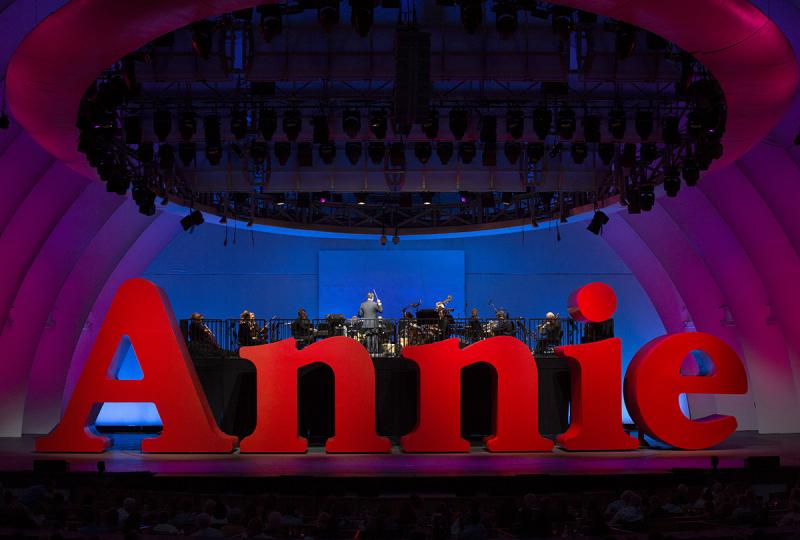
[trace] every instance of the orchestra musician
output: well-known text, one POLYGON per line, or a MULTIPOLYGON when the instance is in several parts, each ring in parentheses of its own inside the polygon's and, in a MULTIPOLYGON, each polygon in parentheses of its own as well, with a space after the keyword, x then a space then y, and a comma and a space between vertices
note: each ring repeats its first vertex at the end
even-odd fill
POLYGON ((250 326, 250 311, 245 310, 241 313, 238 325, 237 336, 237 340, 240 347, 246 346, 250 346, 253 344, 252 339, 252 334, 250 326))
POLYGON ((263 328, 259 328, 255 313, 253 312, 249 312, 248 328, 250 333, 251 343, 255 345, 256 344, 261 344, 266 343, 266 337, 267 329, 266 324, 263 328))
POLYGON ((552 312, 547 312, 545 320, 537 326, 539 337, 537 344, 536 350, 541 353, 551 350, 560 344, 563 336, 563 332, 560 317, 552 312))
POLYGON ((497 325, 494 331, 495 336, 515 336, 516 330, 514 322, 509 319, 507 314, 504 310, 500 310, 495 314, 498 320, 497 325))
POLYGON ((292 336, 297 341, 299 349, 300 348, 313 343, 315 331, 311 322, 308 318, 307 312, 303 307, 298 310, 298 316, 291 324, 291 332, 292 336))
POLYGON ((484 333, 482 324, 478 316, 478 309, 474 308, 471 311, 471 316, 467 323, 466 336, 469 342, 473 343, 484 339, 484 333))
POLYGON ((193 313, 190 318, 189 333, 190 343, 203 346, 216 351, 221 349, 213 333, 204 322, 204 316, 200 313, 193 313))
POLYGON ((438 318, 437 325, 438 335, 440 340, 444 340, 450 337, 452 330, 454 320, 444 302, 437 302, 436 309, 438 318))

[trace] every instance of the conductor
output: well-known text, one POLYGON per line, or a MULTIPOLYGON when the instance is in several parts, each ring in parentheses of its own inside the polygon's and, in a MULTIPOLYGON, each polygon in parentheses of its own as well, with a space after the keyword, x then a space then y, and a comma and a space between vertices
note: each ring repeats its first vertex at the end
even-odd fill
POLYGON ((383 307, 380 299, 376 300, 374 292, 368 292, 366 300, 360 306, 358 314, 359 317, 364 320, 363 328, 376 328, 376 321, 379 313, 382 313, 383 307))

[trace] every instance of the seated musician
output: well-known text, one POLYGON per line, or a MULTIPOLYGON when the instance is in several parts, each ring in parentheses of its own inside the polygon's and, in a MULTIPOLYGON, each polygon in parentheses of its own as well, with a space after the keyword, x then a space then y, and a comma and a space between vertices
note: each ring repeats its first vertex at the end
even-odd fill
POLYGON ((451 336, 454 320, 448 309, 443 302, 437 302, 436 309, 438 318, 437 325, 439 340, 445 340, 451 336))
POLYGON ((196 345, 216 351, 221 349, 213 333, 204 322, 204 316, 199 313, 193 313, 190 318, 189 335, 190 339, 190 343, 196 345))
POLYGON ((314 336, 315 330, 310 321, 304 308, 300 308, 298 311, 298 316, 291 324, 291 331, 292 335, 297 341, 300 348, 310 344, 314 341, 314 336))
POLYGON ((250 327, 250 312, 246 310, 241 313, 238 325, 237 336, 237 340, 240 347, 253 345, 252 341, 250 327))
POLYGON ((266 342, 266 334, 267 330, 266 326, 263 328, 259 328, 255 313, 250 312, 248 318, 248 327, 250 336, 251 344, 255 345, 262 344, 266 342))
POLYGON ((403 318, 399 321, 398 328, 398 333, 400 341, 400 346, 402 347, 419 344, 417 341, 418 329, 413 314, 407 311, 403 311, 403 318))
POLYGON ((478 315, 478 309, 474 308, 471 311, 471 315, 466 327, 466 337, 470 343, 476 342, 484 339, 484 333, 482 325, 478 315))
POLYGON ((563 333, 560 317, 552 312, 547 312, 545 320, 537 328, 539 335, 539 339, 537 343, 537 352, 543 352, 552 351, 553 348, 560 345, 563 333))
POLYGON ((501 310, 496 313, 498 323, 495 329, 495 336, 512 336, 512 337, 516 335, 516 328, 514 322, 509 319, 507 312, 501 310))

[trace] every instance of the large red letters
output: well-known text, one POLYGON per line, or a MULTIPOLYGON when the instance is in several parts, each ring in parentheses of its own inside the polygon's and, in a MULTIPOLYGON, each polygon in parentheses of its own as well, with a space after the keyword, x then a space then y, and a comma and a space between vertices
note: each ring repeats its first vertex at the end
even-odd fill
POLYGON ((193 366, 177 323, 163 291, 151 282, 141 279, 131 279, 121 286, 114 299, 61 421, 52 433, 36 440, 36 450, 40 452, 103 452, 109 443, 109 439, 92 434, 89 427, 103 402, 153 402, 164 424, 160 436, 142 440, 142 452, 181 453, 197 452, 210 453, 232 452, 237 438, 223 434, 216 424, 193 366), (128 335, 145 377, 140 380, 115 380, 110 368, 120 341, 128 335))
POLYGON ((405 452, 465 452, 469 450, 469 442, 460 437, 461 369, 474 363, 485 362, 493 366, 497 372, 496 435, 487 439, 486 446, 492 452, 511 452, 548 451, 554 444, 538 433, 538 376, 534 359, 526 345, 517 339, 509 337, 496 337, 459 349, 458 339, 451 339, 429 345, 405 348, 402 354, 418 364, 420 372, 419 417, 415 430, 401 439, 401 446, 405 452))
POLYGON ((326 442, 326 451, 343 453, 390 452, 391 441, 376 434, 375 401, 375 375, 372 361, 366 349, 355 340, 344 337, 334 337, 310 345, 297 351, 295 339, 290 339, 267 345, 241 348, 240 355, 254 363, 257 370, 257 424, 254 433, 242 440, 239 451, 254 453, 301 453, 307 451, 307 440, 298 436, 297 396, 298 369, 316 362, 323 362, 334 371, 335 436, 326 442))

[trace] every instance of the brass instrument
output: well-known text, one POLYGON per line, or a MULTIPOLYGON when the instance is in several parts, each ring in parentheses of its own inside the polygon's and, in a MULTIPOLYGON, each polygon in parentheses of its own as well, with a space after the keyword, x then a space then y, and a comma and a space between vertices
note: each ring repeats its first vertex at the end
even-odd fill
POLYGON ((438 310, 440 306, 449 310, 450 311, 454 311, 454 308, 446 308, 446 305, 453 300, 453 299, 452 295, 448 294, 448 296, 442 301, 436 303, 435 305, 438 310))

